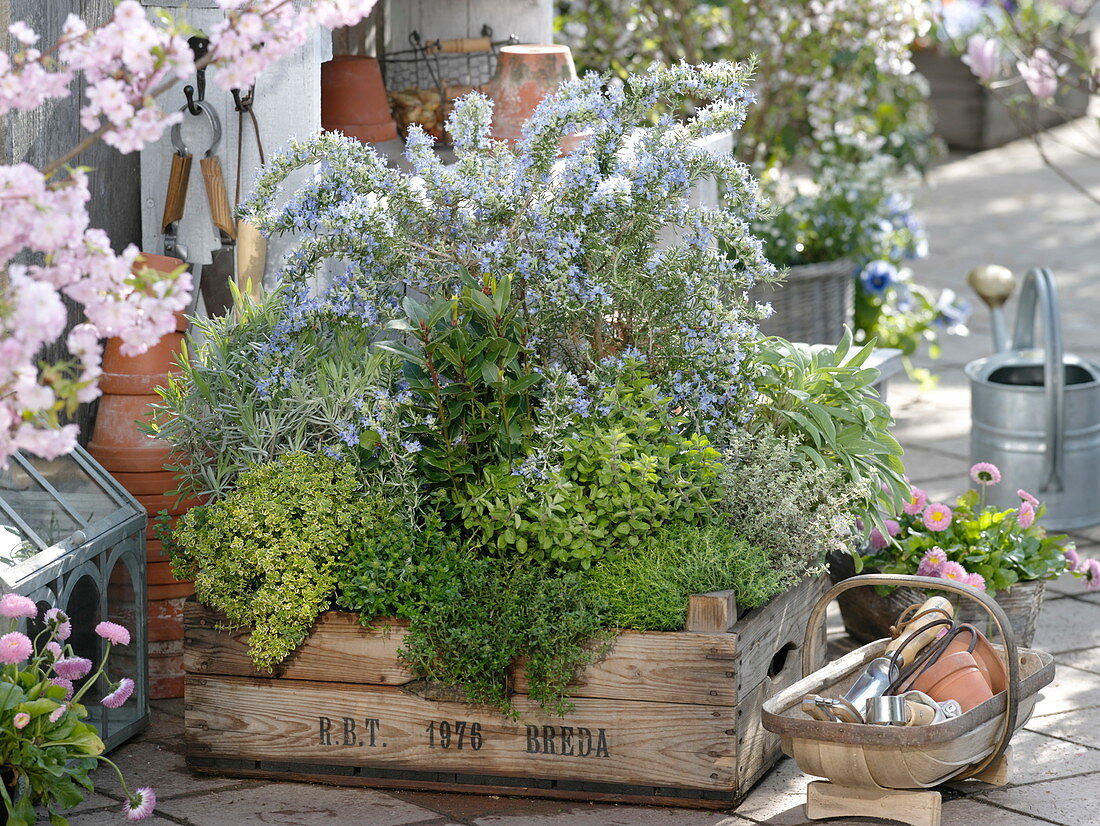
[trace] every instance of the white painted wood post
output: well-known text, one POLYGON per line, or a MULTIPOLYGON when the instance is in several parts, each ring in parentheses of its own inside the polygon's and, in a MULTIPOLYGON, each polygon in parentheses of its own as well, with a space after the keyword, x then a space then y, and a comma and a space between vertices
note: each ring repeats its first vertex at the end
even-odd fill
MULTIPOLYGON (((266 71, 257 82, 254 109, 258 117, 265 150, 269 157, 292 137, 305 137, 320 129, 320 64, 331 57, 331 34, 318 27, 303 46, 266 71)), ((191 261, 199 265, 211 262, 211 252, 220 246, 209 213, 198 160, 211 135, 206 117, 185 116, 181 134, 189 148, 196 147, 179 242, 187 247, 191 261)), ((156 253, 164 251, 161 223, 171 157, 174 151, 168 133, 159 141, 146 147, 141 154, 142 249, 156 253)), ((238 119, 231 95, 214 84, 214 69, 207 77, 206 97, 221 121, 223 136, 215 150, 220 158, 231 203, 235 190, 238 119)), ((168 8, 200 30, 208 30, 225 16, 212 0, 141 0, 145 6, 168 8)), ((242 199, 248 192, 260 162, 251 125, 246 118, 241 178, 242 199)), ((275 238, 269 244, 264 283, 270 287, 292 238, 275 238)), ((193 77, 179 83, 159 99, 167 111, 178 110, 185 102, 183 86, 196 83, 193 77)), ((292 182, 286 189, 291 192, 295 187, 292 182)))

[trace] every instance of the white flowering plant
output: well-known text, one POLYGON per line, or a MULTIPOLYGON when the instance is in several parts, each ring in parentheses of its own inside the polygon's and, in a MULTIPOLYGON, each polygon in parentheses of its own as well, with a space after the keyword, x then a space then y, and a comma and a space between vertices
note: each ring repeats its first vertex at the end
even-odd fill
MULTIPOLYGON (((105 747, 94 725, 86 721, 87 710, 80 700, 100 683, 113 647, 129 645, 130 634, 127 628, 109 621, 99 622, 94 631, 108 646, 97 670, 91 660, 77 655, 67 641, 73 630, 69 616, 54 607, 40 615, 36 603, 28 597, 9 592, 0 598, 0 616, 7 620, 7 632, 0 637, 0 790, 9 826, 31 826, 39 822, 38 808, 45 808, 51 824, 63 826, 69 821, 60 813, 82 802, 85 791, 95 790, 88 773, 102 762, 113 768, 125 793, 123 812, 128 820, 141 820, 151 816, 157 799, 151 787, 129 790, 117 765, 102 755, 105 747), (20 622, 39 622, 42 627, 33 639, 17 629, 20 622)), ((129 699, 135 687, 133 679, 125 678, 110 684, 111 689, 99 702, 108 709, 121 708, 129 699)))

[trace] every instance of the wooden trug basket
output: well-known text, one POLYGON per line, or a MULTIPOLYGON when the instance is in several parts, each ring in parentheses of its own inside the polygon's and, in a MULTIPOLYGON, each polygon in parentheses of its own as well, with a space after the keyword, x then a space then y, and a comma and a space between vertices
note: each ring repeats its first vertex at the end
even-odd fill
POLYGON ((1038 699, 1037 692, 1054 679, 1053 658, 1045 652, 1018 648, 1012 628, 1000 606, 984 593, 971 587, 936 578, 896 575, 865 575, 843 580, 822 597, 811 612, 803 654, 803 679, 763 703, 762 720, 765 729, 780 735, 782 748, 805 773, 829 779, 811 783, 807 793, 807 818, 816 819, 845 816, 883 817, 918 826, 940 826, 941 794, 929 789, 947 781, 974 778, 1002 785, 1007 781, 1007 750, 1010 737, 1028 720, 1038 699), (900 727, 816 721, 800 711, 800 700, 808 693, 839 698, 870 661, 882 655, 890 639, 882 639, 859 648, 819 670, 814 671, 818 634, 829 602, 854 587, 875 585, 908 586, 945 591, 977 600, 991 615, 1004 645, 999 647, 1008 669, 1008 689, 955 719, 924 727, 900 727))

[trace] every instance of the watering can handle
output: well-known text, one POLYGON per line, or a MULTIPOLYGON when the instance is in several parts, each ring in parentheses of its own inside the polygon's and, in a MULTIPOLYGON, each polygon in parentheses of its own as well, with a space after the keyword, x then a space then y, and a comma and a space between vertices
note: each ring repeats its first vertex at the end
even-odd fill
POLYGON ((1048 268, 1034 268, 1026 274, 1021 292, 1012 350, 1034 349, 1035 345, 1035 319, 1037 304, 1041 311, 1045 344, 1044 348, 1045 364, 1044 368, 1046 448, 1044 473, 1040 492, 1063 491, 1063 475, 1065 424, 1065 388, 1064 349, 1058 301, 1053 275, 1048 268))

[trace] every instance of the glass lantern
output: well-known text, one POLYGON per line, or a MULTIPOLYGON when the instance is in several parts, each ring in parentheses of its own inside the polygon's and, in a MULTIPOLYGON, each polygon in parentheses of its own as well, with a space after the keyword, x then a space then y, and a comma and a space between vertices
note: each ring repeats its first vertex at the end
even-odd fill
MULTIPOLYGON (((51 461, 15 453, 6 469, 0 469, 0 591, 18 593, 35 600, 41 611, 57 606, 70 617, 74 631, 68 641, 77 655, 92 659, 98 668, 107 644, 93 632, 99 621, 110 620, 131 630, 131 645, 113 649, 107 671, 112 682, 127 676, 135 680, 135 694, 119 709, 107 709, 97 702, 107 689, 107 680, 84 695, 90 722, 95 724, 109 750, 148 726, 148 705, 145 536, 147 519, 144 509, 80 446, 71 453, 51 461)), ((37 630, 33 622, 27 630, 33 636, 37 630)))

